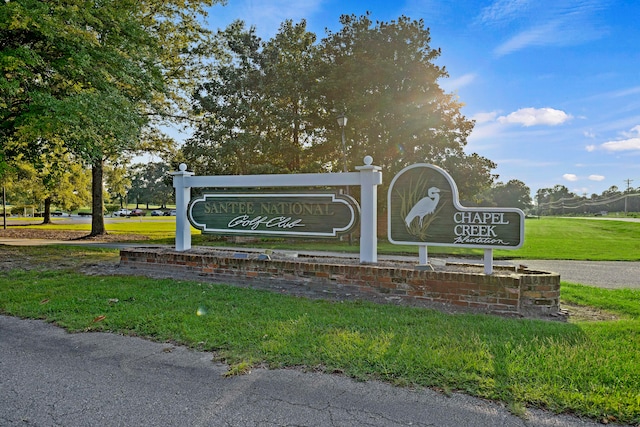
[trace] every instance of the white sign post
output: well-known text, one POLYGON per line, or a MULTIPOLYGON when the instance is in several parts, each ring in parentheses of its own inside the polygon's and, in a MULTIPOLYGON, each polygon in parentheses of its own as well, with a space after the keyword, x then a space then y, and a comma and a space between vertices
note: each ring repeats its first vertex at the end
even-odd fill
POLYGON ((233 175, 217 176, 195 176, 193 172, 188 172, 186 164, 180 164, 178 172, 172 172, 173 178, 173 185, 176 191, 176 234, 175 247, 176 251, 185 251, 191 249, 191 241, 190 224, 187 217, 187 211, 190 199, 192 187, 201 188, 248 188, 271 187, 361 186, 360 257, 360 263, 377 263, 377 186, 382 183, 381 167, 372 165, 373 160, 371 156, 365 156, 363 166, 356 167, 357 172, 304 174, 233 175))

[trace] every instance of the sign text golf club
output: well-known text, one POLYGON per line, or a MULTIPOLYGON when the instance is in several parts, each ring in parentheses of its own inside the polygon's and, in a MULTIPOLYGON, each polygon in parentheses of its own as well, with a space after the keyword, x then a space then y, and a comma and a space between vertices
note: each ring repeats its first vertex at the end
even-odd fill
POLYGON ((204 233, 246 235, 263 235, 297 237, 334 237, 341 233, 349 232, 357 222, 358 207, 355 200, 349 196, 332 194, 318 193, 293 194, 289 193, 209 193, 194 199, 189 206, 188 218, 192 225, 204 233))

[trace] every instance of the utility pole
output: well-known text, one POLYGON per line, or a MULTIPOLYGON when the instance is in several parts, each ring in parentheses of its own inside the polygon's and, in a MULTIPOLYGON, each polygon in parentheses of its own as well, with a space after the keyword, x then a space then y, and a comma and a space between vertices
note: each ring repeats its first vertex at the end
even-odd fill
POLYGON ((625 206, 624 208, 625 216, 627 216, 627 207, 628 195, 630 191, 630 185, 633 180, 631 179, 627 179, 624 181, 627 185, 627 189, 625 193, 625 206))

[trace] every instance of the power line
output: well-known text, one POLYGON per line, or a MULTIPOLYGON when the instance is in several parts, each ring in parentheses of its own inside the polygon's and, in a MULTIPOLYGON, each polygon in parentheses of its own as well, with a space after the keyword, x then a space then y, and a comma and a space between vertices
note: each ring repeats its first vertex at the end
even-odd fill
POLYGON ((631 179, 627 179, 623 181, 627 184, 627 194, 630 190, 630 185, 632 181, 633 183, 633 180, 631 179))
POLYGON ((575 198, 564 198, 550 202, 545 202, 539 203, 539 209, 560 209, 562 208, 571 210, 589 207, 593 207, 607 205, 620 201, 624 199, 625 201, 629 198, 635 198, 640 197, 640 193, 632 193, 628 194, 622 194, 614 195, 610 197, 601 199, 591 200, 587 199, 574 197, 575 198))
POLYGON ((625 202, 624 209, 625 217, 627 214, 627 204, 628 200, 627 195, 629 194, 630 190, 630 183, 634 180, 628 179, 624 181, 627 183, 627 190, 625 194, 625 202))

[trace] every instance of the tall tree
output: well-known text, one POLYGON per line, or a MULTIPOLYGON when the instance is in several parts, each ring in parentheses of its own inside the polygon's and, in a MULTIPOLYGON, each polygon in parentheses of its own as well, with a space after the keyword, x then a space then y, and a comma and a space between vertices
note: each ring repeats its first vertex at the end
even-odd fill
POLYGON ((166 119, 183 118, 179 113, 184 93, 205 70, 206 63, 196 59, 209 53, 209 34, 198 19, 204 14, 204 7, 218 2, 214 0, 185 1, 181 0, 117 0, 106 2, 95 0, 68 0, 52 2, 41 0, 12 0, 0 6, 0 91, 4 108, 0 109, 0 139, 5 146, 14 146, 23 151, 32 151, 43 141, 61 139, 74 156, 92 167, 92 235, 104 233, 103 204, 103 183, 104 161, 117 158, 123 152, 139 150, 144 146, 141 142, 167 142, 164 138, 157 138, 150 125, 166 119))
POLYGON ((194 93, 193 100, 195 114, 204 114, 204 119, 197 128, 193 137, 184 144, 183 153, 191 169, 197 173, 238 174, 257 173, 269 161, 261 148, 265 125, 269 120, 264 109, 264 94, 261 89, 262 69, 261 41, 254 28, 246 29, 242 22, 237 21, 218 33, 216 39, 220 50, 215 67, 215 74, 212 79, 201 84, 194 93))
POLYGON ((526 184, 519 180, 514 179, 507 182, 508 183, 499 182, 495 183, 487 193, 485 199, 481 205, 484 206, 511 207, 519 208, 525 210, 530 208, 532 204, 530 189, 526 184))
POLYGON ((536 194, 536 197, 538 205, 539 214, 551 214, 558 213, 563 214, 565 213, 564 204, 576 198, 578 196, 569 190, 565 185, 556 185, 552 188, 547 188, 539 189, 536 194))
POLYGON ((264 44, 263 54, 264 90, 266 95, 270 126, 267 132, 265 142, 269 148, 269 157, 273 160, 274 166, 282 172, 315 171, 319 169, 317 160, 313 158, 313 150, 310 150, 316 140, 321 139, 324 133, 323 129, 318 126, 318 116, 322 107, 317 91, 317 63, 318 59, 316 42, 316 35, 307 30, 305 20, 295 24, 290 20, 283 22, 274 38, 264 44))
POLYGON ((465 153, 466 139, 474 125, 459 112, 462 105, 454 95, 445 93, 439 85, 439 80, 448 77, 445 69, 434 64, 441 51, 430 48, 430 35, 423 22, 403 17, 388 23, 374 23, 367 17, 341 16, 342 30, 329 34, 317 44, 315 34, 307 31, 305 21, 297 24, 285 20, 274 38, 264 42, 256 36, 254 28, 246 29, 242 22, 236 22, 219 34, 221 58, 216 67, 216 78, 203 84, 195 94, 193 102, 195 111, 206 115, 206 119, 198 128, 193 138, 185 144, 182 154, 196 173, 242 174, 264 172, 343 170, 343 155, 340 130, 336 123, 336 115, 347 113, 346 156, 350 169, 361 163, 364 156, 371 155, 391 176, 410 163, 429 162, 444 166, 455 178, 462 194, 468 198, 490 185, 496 177, 491 172, 497 165, 482 156, 465 153))
POLYGON ((130 169, 131 172, 129 176, 130 184, 130 189, 128 192, 128 200, 136 203, 136 209, 142 202, 149 210, 149 204, 156 204, 165 207, 173 195, 173 189, 169 174, 169 166, 163 162, 135 163, 130 169))
POLYGON ((172 200, 174 196, 171 176, 169 174, 170 170, 168 164, 164 162, 151 162, 146 165, 146 172, 147 188, 150 195, 150 201, 155 204, 159 205, 164 209, 171 199, 172 200))
POLYGON ((105 164, 105 182, 108 194, 113 204, 114 198, 118 201, 120 208, 124 208, 124 200, 131 186, 131 179, 128 172, 129 165, 127 159, 123 162, 122 160, 105 164))
POLYGON ((183 152, 190 166, 198 173, 220 173, 231 174, 300 172, 319 168, 310 157, 308 149, 323 131, 316 124, 320 106, 314 94, 316 76, 315 35, 307 30, 305 21, 295 24, 289 20, 284 22, 273 39, 264 42, 255 35, 255 28, 247 28, 239 20, 217 34, 220 56, 215 68, 215 78, 202 84, 195 93, 193 102, 196 112, 205 112, 205 119, 198 127, 194 137, 185 144, 183 152))
MULTIPOLYGON (((340 19, 343 28, 335 33, 330 33, 321 42, 323 69, 322 90, 326 112, 344 113, 348 115, 347 144, 347 159, 351 168, 361 163, 363 157, 368 154, 392 176, 410 163, 427 162, 446 167, 461 186, 460 190, 467 198, 482 187, 489 186, 493 178, 489 171, 496 165, 484 157, 463 153, 467 138, 473 127, 473 122, 465 118, 460 111, 462 105, 454 95, 445 93, 439 84, 439 80, 448 77, 446 70, 435 64, 441 50, 432 48, 430 33, 422 20, 412 20, 404 15, 395 21, 372 23, 368 14, 360 17, 343 15, 340 19)), ((335 118, 328 114, 325 126, 335 129, 335 118)), ((334 141, 340 140, 335 134, 334 141)))

